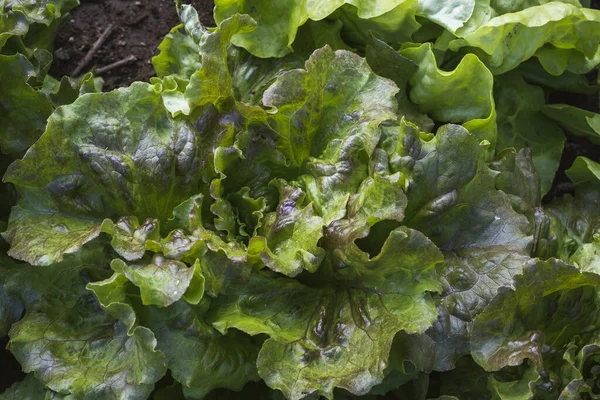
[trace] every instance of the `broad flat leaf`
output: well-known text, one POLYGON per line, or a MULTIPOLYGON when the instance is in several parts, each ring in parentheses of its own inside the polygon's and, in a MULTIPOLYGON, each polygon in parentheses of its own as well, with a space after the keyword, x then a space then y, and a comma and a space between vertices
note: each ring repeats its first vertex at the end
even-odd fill
POLYGON ((439 309, 440 316, 434 325, 426 334, 407 338, 402 346, 406 348, 406 359, 413 362, 423 370, 449 370, 459 357, 468 353, 469 334, 473 320, 486 306, 500 288, 511 284, 513 276, 521 272, 522 263, 528 259, 532 241, 532 228, 525 217, 515 212, 508 196, 496 188, 497 173, 485 164, 487 148, 462 127, 454 125, 442 126, 434 137, 422 137, 415 126, 403 121, 400 126, 387 131, 388 136, 384 147, 390 156, 391 169, 405 174, 408 203, 404 223, 409 227, 420 230, 444 252, 445 262, 437 266, 443 288, 442 299, 439 309), (421 357, 420 351, 430 355, 421 357))
POLYGON ((564 104, 545 105, 542 110, 547 117, 558 122, 566 131, 575 135, 584 137, 594 144, 600 144, 600 114, 588 111, 575 107, 564 104))
POLYGON ((7 40, 13 36, 23 36, 27 33, 29 26, 26 16, 20 11, 8 11, 5 6, 5 0, 0 1, 0 50, 3 48, 7 40))
POLYGON ((573 164, 566 172, 569 178, 577 185, 584 184, 588 184, 592 186, 600 187, 600 164, 585 157, 577 157, 573 164))
POLYGON ((0 150, 4 153, 11 153, 23 151, 33 144, 43 132, 46 125, 46 121, 52 112, 53 108, 49 100, 41 93, 37 91, 27 83, 28 79, 34 75, 33 66, 22 54, 12 56, 0 55, 0 79, 3 83, 0 88, 0 113, 3 117, 0 121, 0 150))
POLYGON ((27 375, 23 381, 17 382, 0 395, 0 400, 76 400, 72 395, 66 395, 55 393, 48 389, 31 373, 27 375))
POLYGON ((247 284, 233 291, 211 312, 213 325, 222 331, 233 327, 254 335, 262 333, 270 336, 261 349, 258 361, 259 373, 269 386, 283 391, 286 396, 293 399, 299 399, 311 393, 330 396, 334 387, 341 387, 355 394, 364 394, 382 379, 393 336, 402 329, 408 332, 423 332, 436 317, 435 306, 429 293, 439 289, 435 276, 435 265, 442 260, 439 251, 421 233, 405 228, 398 228, 390 233, 379 255, 371 259, 366 253, 357 259, 352 235, 333 229, 326 240, 332 255, 314 278, 315 287, 287 278, 277 278, 264 274, 253 274, 247 284))
POLYGON ((530 83, 556 90, 589 95, 596 93, 599 90, 597 85, 591 86, 587 79, 582 75, 567 71, 557 77, 548 73, 536 59, 530 59, 519 66, 518 71, 528 83, 530 83))
POLYGON ((359 0, 338 0, 322 2, 300 3, 290 0, 274 3, 263 0, 238 1, 222 0, 217 0, 214 14, 217 24, 236 13, 248 14, 256 21, 258 25, 255 31, 236 35, 232 38, 232 43, 237 46, 243 47, 254 55, 262 58, 281 57, 290 52, 299 27, 310 19, 317 21, 327 17, 344 4, 356 6, 359 18, 371 18, 379 16, 393 9, 406 0, 387 0, 375 3, 371 1, 359 0))
POLYGON ((440 2, 433 0, 420 0, 418 7, 418 15, 426 18, 437 23, 452 32, 454 32, 463 26, 471 17, 474 11, 476 1, 470 0, 440 2))
MULTIPOLYGON (((595 57, 600 43, 600 11, 582 8, 575 5, 558 2, 550 2, 545 4, 526 8, 517 12, 501 15, 491 19, 464 36, 450 42, 449 47, 453 52, 465 47, 472 51, 486 64, 496 76, 511 70, 543 49, 547 49, 546 45, 554 46, 551 51, 544 51, 540 60, 545 69, 552 74, 558 75, 567 70, 577 70, 578 65, 569 65, 568 58, 576 58, 577 54, 584 58, 591 59, 595 57), (562 52, 561 49, 573 49, 569 52, 562 52)), ((573 71, 579 73, 586 71, 573 71)))
MULTIPOLYGON (((463 123, 473 119, 486 119, 492 114, 494 105, 492 96, 493 80, 492 74, 480 60, 474 55, 466 55, 453 71, 443 71, 438 68, 431 44, 424 44, 417 47, 405 47, 399 53, 416 64, 418 68, 409 80, 411 87, 409 96, 412 102, 418 105, 423 113, 426 113, 436 120, 453 123, 463 123)), ((489 140, 494 138, 479 138, 489 140)))
MULTIPOLYGON (((370 18, 365 18, 356 7, 349 5, 344 5, 334 12, 326 21, 331 19, 342 24, 342 37, 349 45, 356 48, 361 52, 369 41, 372 34, 396 47, 401 43, 411 41, 411 37, 419 30, 422 24, 415 19, 419 0, 401 0, 396 2, 396 6, 390 10, 380 15, 370 18)), ((295 51, 297 39, 293 46, 295 51)), ((317 23, 323 25, 324 20, 317 23)), ((299 36, 302 32, 300 29, 299 36)))
MULTIPOLYGON (((179 119, 170 119, 156 86, 137 82, 130 87, 81 97, 71 105, 59 108, 51 117, 45 134, 28 152, 25 158, 12 165, 4 178, 15 184, 22 192, 21 202, 13 209, 6 237, 13 246, 9 255, 36 264, 48 264, 60 260, 63 254, 75 251, 82 245, 98 235, 101 223, 106 217, 115 220, 123 216, 133 216, 141 220, 148 218, 169 219, 173 209, 191 196, 199 192, 205 174, 210 176, 211 170, 204 169, 201 160, 210 160, 215 132, 212 126, 179 119)), ((199 121, 217 117, 208 109, 197 117, 199 121)))
POLYGON ((497 149, 502 150, 506 148, 513 147, 519 150, 527 147, 531 148, 534 164, 540 177, 542 194, 546 194, 550 189, 559 165, 561 155, 565 141, 564 134, 559 126, 542 112, 545 102, 543 90, 539 87, 527 84, 518 74, 506 74, 496 78, 494 97, 497 105, 498 121, 498 138, 497 149))
POLYGON ((102 251, 82 251, 76 256, 70 256, 62 263, 41 269, 24 265, 12 272, 6 286, 8 293, 18 293, 25 304, 27 312, 24 318, 11 327, 9 347, 26 372, 35 372, 37 377, 49 388, 55 391, 73 394, 76 398, 89 397, 144 398, 150 394, 154 384, 166 371, 163 354, 155 350, 156 340, 149 329, 141 327, 131 329, 124 323, 115 319, 100 308, 92 293, 85 290, 87 281, 105 277, 107 271, 99 266, 105 265, 102 251))
POLYGON ((493 76, 487 68, 476 56, 469 54, 464 57, 453 71, 442 71, 437 67, 436 60, 430 44, 424 44, 416 47, 406 46, 401 49, 400 54, 418 65, 418 68, 408 81, 411 85, 409 97, 412 102, 417 105, 421 113, 426 113, 435 120, 450 123, 460 123, 480 140, 486 140, 491 143, 491 150, 496 144, 496 118, 493 95, 493 76))
POLYGON ((334 51, 327 47, 315 51, 306 63, 306 69, 291 70, 281 75, 263 95, 264 106, 276 107, 277 111, 268 116, 268 124, 278 136, 276 145, 293 164, 300 166, 309 156, 318 157, 332 141, 346 137, 355 129, 370 122, 377 123, 393 118, 397 106, 393 97, 399 89, 392 82, 379 77, 373 73, 364 59, 350 52, 341 50, 334 51))
POLYGON ((600 275, 584 273, 555 259, 547 261, 533 260, 527 263, 522 275, 516 276, 513 289, 505 289, 498 294, 482 314, 476 317, 472 333, 472 357, 487 371, 497 370, 506 366, 516 366, 529 358, 540 371, 544 364, 542 350, 544 345, 559 350, 575 335, 587 332, 600 324, 595 291, 593 287, 600 283, 600 275), (578 307, 573 309, 573 301, 577 301, 578 307))
POLYGON ((207 305, 202 303, 196 308, 180 301, 165 309, 148 308, 146 323, 158 337, 158 349, 165 353, 168 366, 176 380, 182 384, 186 398, 195 399, 204 398, 207 393, 216 388, 226 388, 238 391, 249 381, 255 381, 259 379, 256 367, 256 361, 261 342, 242 333, 232 330, 224 335, 220 333, 203 321, 202 316, 207 305))
POLYGON ((396 167, 409 176, 407 194, 408 200, 406 224, 423 232, 443 250, 455 251, 461 249, 470 249, 500 246, 513 250, 524 249, 531 243, 526 233, 530 229, 525 218, 515 213, 507 196, 495 188, 496 173, 485 165, 486 146, 479 143, 475 136, 459 126, 447 125, 440 128, 434 138, 425 142, 417 136, 418 132, 410 126, 401 127, 396 152, 402 157, 396 167))
POLYGON ((515 211, 528 217, 531 226, 535 226, 541 205, 541 198, 540 179, 534 165, 530 148, 526 148, 517 152, 513 149, 505 149, 497 155, 495 160, 489 164, 490 168, 500 172, 496 179, 496 188, 506 193, 511 200, 512 206, 515 211))

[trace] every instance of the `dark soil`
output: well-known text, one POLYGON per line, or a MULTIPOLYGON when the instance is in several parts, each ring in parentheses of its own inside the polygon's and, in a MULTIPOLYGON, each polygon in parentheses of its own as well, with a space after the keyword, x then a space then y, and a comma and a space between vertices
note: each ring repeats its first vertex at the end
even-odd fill
POLYGON ((8 341, 8 337, 4 338, 0 338, 0 394, 4 392, 8 388, 15 382, 22 380, 25 376, 21 369, 20 365, 12 355, 6 348, 8 341))
MULTIPOLYGON (((113 32, 95 54, 91 62, 83 71, 87 73, 93 66, 102 67, 127 58, 132 55, 136 57, 136 61, 107 72, 102 75, 105 80, 104 90, 110 90, 122 86, 127 86, 134 81, 147 81, 155 74, 150 59, 157 54, 157 47, 168 32, 179 23, 173 0, 81 0, 81 5, 73 10, 71 20, 61 27, 55 42, 55 60, 50 72, 52 76, 59 78, 65 75, 71 76, 76 67, 96 41, 112 22, 114 26, 113 32)), ((183 2, 192 5, 198 10, 202 24, 213 27, 212 9, 214 5, 212 0, 187 0, 183 2)))

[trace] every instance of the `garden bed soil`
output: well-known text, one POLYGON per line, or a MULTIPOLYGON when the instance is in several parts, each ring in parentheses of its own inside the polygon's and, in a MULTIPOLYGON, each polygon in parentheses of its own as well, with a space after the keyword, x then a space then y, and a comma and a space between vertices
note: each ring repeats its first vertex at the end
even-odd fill
MULTIPOLYGON (((94 66, 99 68, 134 56, 136 60, 125 65, 107 72, 101 75, 105 80, 104 90, 108 90, 127 85, 134 81, 148 81, 154 74, 151 58, 158 53, 157 48, 164 37, 179 22, 173 0, 80 0, 82 4, 71 12, 72 17, 59 31, 55 42, 54 51, 55 59, 50 72, 52 76, 59 78, 65 75, 72 76, 79 62, 111 23, 114 27, 109 37, 97 51, 91 61, 83 71, 86 72, 94 66)), ((213 26, 212 10, 214 5, 212 0, 187 0, 183 3, 191 4, 198 10, 201 22, 208 26, 213 26)))

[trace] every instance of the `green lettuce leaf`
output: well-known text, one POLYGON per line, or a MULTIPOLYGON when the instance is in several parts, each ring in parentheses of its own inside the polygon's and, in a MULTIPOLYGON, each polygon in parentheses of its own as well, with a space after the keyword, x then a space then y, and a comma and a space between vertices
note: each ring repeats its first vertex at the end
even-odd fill
POLYGON ((316 215, 311 205, 303 206, 305 195, 300 189, 289 186, 283 186, 281 200, 276 212, 268 214, 264 217, 263 224, 258 235, 252 237, 249 246, 249 252, 259 255, 264 264, 272 270, 293 277, 304 270, 315 272, 326 254, 324 250, 316 245, 323 234, 324 220, 316 215))
POLYGON ((25 372, 33 372, 49 388, 58 392, 73 394, 76 398, 113 396, 120 397, 144 398, 150 394, 154 384, 166 371, 164 355, 155 349, 157 343, 153 333, 145 327, 130 327, 102 310, 91 292, 85 290, 86 282, 107 276, 102 249, 92 249, 70 257, 62 263, 41 269, 32 266, 20 265, 12 270, 11 275, 5 286, 8 293, 20 295, 27 312, 24 318, 11 327, 9 349, 21 364, 25 372), (29 279, 33 274, 37 276, 35 280, 29 279))
POLYGON ((0 395, 0 400, 75 400, 75 396, 59 394, 48 389, 38 379, 34 377, 34 374, 28 374, 23 381, 17 382, 0 395))
POLYGON ((522 275, 515 277, 514 289, 505 289, 495 298, 482 314, 476 317, 472 335, 472 354, 477 363, 488 371, 497 370, 505 366, 515 366, 520 364, 526 359, 532 360, 540 371, 543 367, 543 344, 559 350, 568 343, 573 335, 585 332, 598 324, 596 298, 594 286, 600 282, 600 276, 583 272, 558 260, 552 259, 548 261, 533 260, 527 263, 522 275), (581 306, 576 310, 572 310, 571 303, 577 298, 581 306), (510 325, 510 330, 502 328, 510 325), (501 320, 501 325, 496 324, 501 320))
POLYGON ((408 200, 405 224, 424 233, 443 251, 445 259, 437 268, 443 290, 441 303, 439 307, 440 317, 425 335, 406 337, 398 342, 400 356, 412 362, 424 371, 451 369, 458 358, 469 353, 469 335, 473 319, 485 308, 501 287, 511 284, 513 276, 521 273, 522 263, 528 260, 532 242, 532 227, 524 216, 516 213, 508 196, 496 188, 497 173, 485 165, 487 146, 462 127, 455 125, 442 126, 434 137, 420 133, 414 125, 403 122, 391 131, 395 133, 384 142, 390 158, 391 168, 406 175, 407 196, 408 200))
POLYGON ((555 174, 558 169, 563 148, 566 139, 560 127, 550 119, 542 112, 545 102, 543 90, 539 87, 527 84, 518 74, 512 73, 497 77, 494 96, 496 101, 498 114, 498 141, 497 148, 500 150, 511 147, 518 149, 531 148, 534 163, 541 180, 542 195, 550 190, 555 174))
POLYGON ((490 149, 494 149, 496 141, 496 115, 494 106, 492 74, 476 56, 468 54, 460 62, 453 71, 442 71, 437 67, 436 60, 431 45, 424 44, 419 46, 406 45, 401 49, 400 54, 417 64, 418 68, 408 81, 411 87, 409 94, 410 100, 419 107, 420 112, 429 115, 435 120, 447 123, 460 123, 480 140, 487 140, 491 144, 490 149))
POLYGON ((196 304, 200 301, 204 293, 204 278, 198 261, 191 267, 177 260, 169 260, 155 253, 151 260, 143 260, 139 263, 129 265, 117 258, 111 264, 112 269, 126 276, 128 280, 140 289, 141 300, 144 305, 169 306, 183 297, 190 302, 196 304))
POLYGON ((588 184, 597 189, 600 189, 600 164, 585 157, 577 157, 573 164, 566 172, 569 178, 577 185, 584 184, 588 184))
MULTIPOLYGON (((22 160, 18 161, 10 167, 5 179, 20 188, 23 194, 19 205, 13 209, 7 232, 8 241, 13 243, 9 255, 36 264, 49 264, 62 259, 63 254, 73 252, 100 234, 102 221, 107 218, 115 220, 123 216, 135 216, 139 221, 148 218, 169 219, 174 208, 199 191, 203 179, 200 160, 209 157, 214 148, 203 133, 217 135, 207 127, 196 127, 189 121, 169 118, 161 98, 161 86, 137 83, 130 87, 107 93, 92 94, 81 97, 71 105, 60 108, 49 119, 47 131, 22 160), (39 160, 61 160, 58 164, 48 161, 40 168, 39 160), (129 111, 122 112, 124 103, 129 104, 129 111)), ((209 110, 197 117, 202 118, 209 110)))
POLYGON ((559 123, 567 131, 575 135, 584 137, 594 144, 600 144, 600 114, 588 111, 575 107, 564 104, 550 105, 546 105, 542 108, 542 112, 549 118, 559 123))
POLYGON ((315 285, 306 285, 288 278, 279 278, 264 274, 253 274, 247 284, 229 293, 228 297, 213 309, 211 321, 221 332, 234 327, 253 335, 266 333, 270 338, 262 347, 258 361, 259 374, 269 386, 281 390, 288 398, 299 399, 311 393, 329 396, 335 387, 341 387, 355 394, 364 394, 383 379, 383 373, 393 337, 401 329, 410 332, 423 332, 437 316, 433 300, 427 292, 439 290, 435 275, 435 265, 443 259, 435 246, 420 233, 406 228, 399 228, 391 232, 379 255, 370 259, 367 254, 357 250, 352 232, 334 224, 328 231, 328 240, 333 251, 314 279, 315 285))
POLYGON ((200 49, 197 43, 193 39, 185 30, 183 25, 178 25, 168 33, 158 47, 160 53, 152 59, 153 66, 157 76, 161 78, 168 76, 173 76, 179 82, 185 82, 189 81, 191 75, 201 68, 201 62, 200 49))
POLYGON ((574 196, 569 194, 557 199, 544 209, 545 217, 540 222, 537 256, 543 258, 556 257, 567 263, 577 265, 582 271, 600 272, 600 259, 596 256, 599 249, 598 235, 600 227, 600 219, 597 212, 600 202, 600 193, 597 175, 587 168, 598 164, 580 157, 576 165, 569 170, 569 174, 579 183, 574 196))
POLYGON ((22 55, 18 54, 13 56, 0 55, 0 79, 3 83, 0 89, 0 112, 3 116, 0 122, 0 150, 4 153, 11 153, 23 151, 33 144, 44 131, 47 119, 53 111, 52 105, 46 97, 27 83, 28 79, 35 75, 32 64, 22 55))
POLYGON ((565 365, 562 366, 561 375, 562 381, 564 388, 560 394, 560 399, 568 400, 582 398, 589 398, 594 399, 598 398, 597 388, 598 374, 598 364, 600 360, 600 347, 598 341, 598 333, 597 331, 592 339, 582 345, 578 346, 574 343, 570 344, 567 350, 564 354, 565 365))
POLYGON ((180 301, 165 309, 148 308, 144 321, 157 336, 159 349, 166 355, 167 364, 174 378, 183 385, 183 392, 187 398, 201 399, 214 388, 227 388, 238 391, 248 382, 258 380, 256 361, 262 341, 248 336, 238 331, 230 330, 225 336, 203 321, 202 317, 208 305, 205 301, 198 306, 192 306, 180 301))
POLYGON ((254 0, 245 2, 218 0, 215 3, 215 20, 219 23, 237 13, 248 14, 259 24, 255 31, 235 35, 232 39, 232 43, 246 49, 256 56, 263 58, 274 57, 281 57, 290 52, 299 27, 310 19, 317 21, 327 17, 344 4, 349 4, 357 8, 357 13, 360 18, 371 18, 379 16, 406 2, 403 0, 388 0, 377 3, 361 0, 337 0, 324 3, 299 3, 289 0, 280 3, 276 5, 260 0, 254 0))
POLYGON ((31 23, 40 23, 48 26, 56 19, 61 17, 79 4, 79 0, 45 0, 41 1, 35 0, 2 0, 0 3, 0 9, 8 8, 9 4, 12 10, 22 12, 31 23))
POLYGON ((457 51, 465 47, 476 54, 496 76, 516 68, 521 63, 536 55, 547 71, 554 75, 559 75, 566 70, 578 73, 583 73, 597 65, 600 39, 600 11, 580 7, 576 5, 558 2, 550 2, 526 8, 517 12, 501 15, 487 21, 472 32, 449 42, 449 48, 453 51, 457 51))

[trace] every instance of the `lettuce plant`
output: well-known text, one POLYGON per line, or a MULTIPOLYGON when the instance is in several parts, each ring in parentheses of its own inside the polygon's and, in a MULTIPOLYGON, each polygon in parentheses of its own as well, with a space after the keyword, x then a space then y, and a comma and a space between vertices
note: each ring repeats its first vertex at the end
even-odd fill
POLYGON ((597 114, 568 105, 546 105, 545 92, 567 88, 582 94, 597 93, 582 75, 600 64, 600 13, 572 2, 389 1, 385 2, 337 1, 316 8, 302 2, 216 1, 217 28, 205 29, 193 7, 177 4, 182 24, 170 31, 153 61, 157 77, 106 93, 82 90, 42 120, 44 134, 8 168, 3 179, 19 192, 3 235, 7 249, 0 262, 0 336, 10 336, 8 348, 28 375, 0 398, 103 399, 188 398, 352 398, 383 395, 419 399, 598 399, 600 244, 600 164, 582 156, 566 171, 576 190, 550 202, 541 201, 552 185, 565 142, 563 127, 597 143, 597 114))

